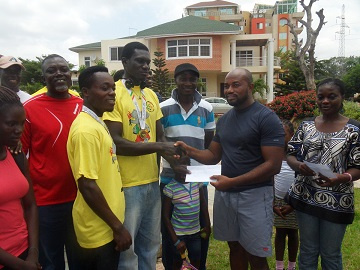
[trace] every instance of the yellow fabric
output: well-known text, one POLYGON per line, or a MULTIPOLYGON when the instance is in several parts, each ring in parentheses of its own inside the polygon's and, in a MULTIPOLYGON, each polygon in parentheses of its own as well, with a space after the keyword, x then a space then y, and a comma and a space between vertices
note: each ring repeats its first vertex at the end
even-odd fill
MULTIPOLYGON (((120 173, 116 155, 112 148, 112 139, 103 126, 86 113, 81 112, 74 121, 70 129, 67 146, 68 157, 76 183, 79 178, 83 176, 86 178, 94 180, 102 192, 111 210, 118 218, 122 223, 124 220, 125 202, 120 173)), ((73 208, 73 219, 76 236, 81 247, 88 248, 96 248, 104 245, 113 240, 113 233, 110 227, 97 215, 92 210, 85 201, 82 195, 78 190, 76 199, 73 208)))
MULTIPOLYGON (((46 86, 44 86, 44 87, 32 94, 32 96, 34 96, 45 93, 48 91, 46 86)), ((76 91, 69 89, 69 94, 73 95, 74 96, 80 97, 80 94, 76 91)))
MULTIPOLYGON (((131 187, 151 183, 157 181, 159 177, 156 152, 152 154, 137 156, 122 156, 118 155, 118 159, 120 167, 120 171, 124 187, 131 187)), ((139 134, 140 128, 136 110, 132 100, 127 90, 120 79, 116 84, 116 103, 113 111, 104 113, 103 120, 108 120, 116 122, 121 122, 123 125, 123 132, 122 137, 130 141, 140 143, 144 143, 139 134)), ((162 117, 162 114, 156 94, 150 88, 145 88, 144 91, 146 99, 147 116, 146 117, 146 131, 148 131, 148 142, 156 142, 156 121, 162 117)), ((142 101, 140 97, 140 89, 138 86, 133 88, 133 90, 136 95, 139 108, 142 111, 142 101)))

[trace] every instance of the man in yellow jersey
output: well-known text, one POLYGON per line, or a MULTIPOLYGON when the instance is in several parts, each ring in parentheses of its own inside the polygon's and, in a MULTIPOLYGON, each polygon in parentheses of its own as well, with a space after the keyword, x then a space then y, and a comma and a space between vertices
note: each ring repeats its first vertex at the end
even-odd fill
POLYGON ((83 269, 112 270, 117 269, 120 251, 128 249, 131 244, 131 236, 123 225, 125 208, 125 203, 118 163, 116 156, 114 144, 106 126, 101 119, 104 112, 113 110, 115 103, 115 84, 106 67, 94 66, 86 69, 79 75, 79 85, 84 95, 84 102, 82 111, 73 122, 69 134, 67 145, 67 149, 69 160, 78 188, 77 196, 73 208, 73 214, 74 226, 78 242, 82 248, 81 261, 83 269))
POLYGON ((120 254, 119 269, 155 269, 158 249, 160 244, 160 230, 161 204, 159 184, 159 174, 157 160, 157 153, 167 158, 176 154, 176 149, 173 143, 166 142, 160 120, 162 114, 156 94, 150 89, 146 87, 146 80, 149 73, 150 57, 149 50, 144 44, 137 42, 130 42, 123 48, 122 61, 125 70, 124 79, 116 82, 116 102, 114 111, 104 113, 103 118, 108 127, 116 145, 121 176, 123 182, 126 205, 124 224, 132 236, 133 244, 130 249, 120 254))

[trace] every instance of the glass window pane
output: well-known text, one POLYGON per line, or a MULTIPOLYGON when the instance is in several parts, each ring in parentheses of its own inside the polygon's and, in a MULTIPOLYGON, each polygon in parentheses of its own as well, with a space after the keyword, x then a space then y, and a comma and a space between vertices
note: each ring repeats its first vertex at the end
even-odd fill
POLYGON ((187 47, 178 47, 178 57, 183 57, 188 56, 187 53, 187 47))
POLYGON ((177 40, 170 40, 167 42, 168 46, 176 46, 177 44, 177 40))
POLYGON ((177 56, 176 53, 176 47, 170 47, 172 48, 168 48, 168 57, 176 57, 177 56))
POLYGON ((117 57, 117 48, 110 48, 110 60, 113 61, 118 60, 117 57))
POLYGON ((200 56, 210 56, 210 47, 208 46, 201 46, 200 49, 200 56))
POLYGON ((200 44, 210 44, 210 39, 200 39, 200 44))
POLYGON ((199 47, 197 46, 189 46, 189 56, 198 56, 199 54, 199 47))
POLYGON ((190 39, 189 41, 189 45, 199 44, 199 39, 190 39))
POLYGON ((188 44, 188 40, 178 40, 178 45, 187 45, 188 44))

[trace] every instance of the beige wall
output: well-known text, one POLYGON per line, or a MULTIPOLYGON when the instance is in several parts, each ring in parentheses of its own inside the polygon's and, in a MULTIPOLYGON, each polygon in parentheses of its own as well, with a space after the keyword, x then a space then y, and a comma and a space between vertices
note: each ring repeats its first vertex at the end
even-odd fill
POLYGON ((83 65, 85 65, 84 57, 90 57, 91 61, 91 65, 95 65, 95 60, 97 60, 101 58, 101 50, 99 49, 97 50, 88 50, 80 51, 79 54, 79 67, 83 65))
POLYGON ((110 48, 113 47, 122 47, 126 45, 127 43, 135 41, 140 42, 144 44, 149 47, 148 45, 148 41, 147 41, 143 39, 114 39, 112 40, 102 40, 101 43, 101 58, 105 61, 106 65, 110 72, 114 70, 118 70, 123 68, 121 61, 110 61, 110 48))

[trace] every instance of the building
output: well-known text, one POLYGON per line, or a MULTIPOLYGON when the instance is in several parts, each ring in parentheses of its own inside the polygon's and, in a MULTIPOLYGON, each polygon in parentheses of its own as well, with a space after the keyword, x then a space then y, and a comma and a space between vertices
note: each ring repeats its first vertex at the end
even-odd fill
POLYGON ((158 50, 164 53, 164 58, 166 62, 166 67, 172 75, 175 68, 179 63, 189 62, 195 65, 199 69, 204 86, 202 96, 224 96, 224 80, 227 73, 237 67, 243 67, 253 72, 255 80, 261 78, 265 80, 269 88, 266 101, 271 101, 273 97, 273 85, 274 71, 279 70, 279 59, 274 56, 274 48, 278 48, 280 44, 275 37, 281 33, 281 29, 276 31, 258 31, 252 34, 253 23, 262 23, 254 21, 254 16, 249 12, 243 12, 238 5, 227 1, 215 0, 217 1, 202 2, 185 8, 185 17, 149 28, 138 32, 135 36, 110 40, 104 40, 71 48, 70 50, 79 53, 79 65, 91 66, 101 59, 103 60, 110 71, 122 69, 121 58, 122 48, 129 42, 136 41, 144 43, 150 49, 150 55, 154 58, 154 52, 158 50))

